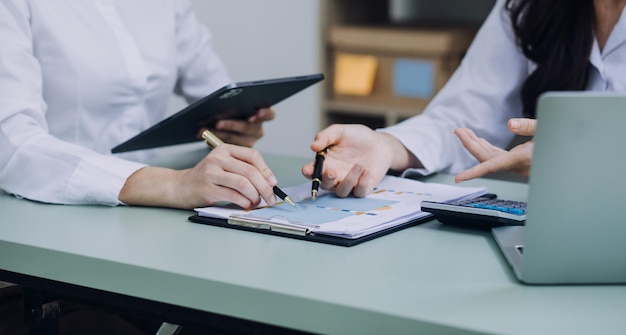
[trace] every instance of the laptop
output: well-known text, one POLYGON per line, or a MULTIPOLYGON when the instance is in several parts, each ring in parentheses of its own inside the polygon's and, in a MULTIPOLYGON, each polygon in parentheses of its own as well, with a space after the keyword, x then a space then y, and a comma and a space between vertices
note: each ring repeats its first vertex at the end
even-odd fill
POLYGON ((581 284, 626 283, 626 93, 562 92, 544 94, 539 98, 537 110, 537 125, 532 167, 530 173, 526 226, 498 227, 491 230, 500 249, 520 281, 529 284, 581 284))
POLYGON ((325 75, 319 73, 315 74, 235 83, 227 85, 213 92, 176 113, 113 148, 110 152, 115 153, 189 143, 200 141, 199 130, 203 128, 212 128, 218 120, 227 119, 245 119, 253 115, 259 109, 273 106, 293 95, 323 80, 325 75))

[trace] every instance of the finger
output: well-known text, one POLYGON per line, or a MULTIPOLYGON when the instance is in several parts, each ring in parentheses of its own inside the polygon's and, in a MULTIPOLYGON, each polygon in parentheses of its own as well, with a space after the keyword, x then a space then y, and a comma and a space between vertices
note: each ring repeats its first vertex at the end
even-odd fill
POLYGON ((260 197, 249 180, 237 173, 235 173, 223 169, 223 163, 230 164, 229 160, 224 157, 214 157, 218 155, 211 153, 207 156, 206 161, 202 162, 198 165, 202 170, 202 177, 195 182, 193 187, 205 193, 211 194, 204 194, 205 199, 213 199, 213 201, 227 201, 246 208, 260 201, 260 197))
MULTIPOLYGON (((242 176, 242 179, 247 179, 252 185, 254 189, 247 188, 243 190, 245 195, 254 201, 254 194, 250 193, 256 189, 256 196, 260 195, 270 206, 276 202, 275 196, 273 192, 273 188, 277 183, 277 179, 271 170, 264 161, 261 155, 258 151, 249 148, 225 144, 215 149, 227 150, 231 157, 222 158, 221 167, 226 171, 242 176)), ((240 184, 234 187, 247 187, 244 181, 238 181, 240 184)))
POLYGON ((231 144, 230 148, 231 148, 233 157, 248 163, 255 167, 257 172, 258 170, 264 178, 272 187, 277 184, 277 180, 275 176, 269 167, 264 160, 260 152, 254 149, 238 146, 232 146, 231 144))
POLYGON ((467 128, 456 128, 455 127, 454 132, 457 137, 465 139, 469 141, 478 139, 478 137, 471 129, 467 128))
POLYGON ((465 148, 480 162, 488 160, 494 157, 502 154, 506 151, 496 147, 492 145, 484 139, 478 137, 472 130, 465 128, 458 128, 454 130, 454 131, 457 136, 460 140, 465 148))
POLYGON ((262 198, 269 206, 273 205, 278 201, 275 194, 274 195, 273 190, 263 178, 252 172, 248 168, 241 169, 241 166, 232 166, 232 171, 227 172, 232 172, 233 180, 228 186, 232 188, 240 193, 248 199, 254 204, 258 204, 262 198))
POLYGON ((310 162, 303 166, 302 167, 301 172, 303 176, 311 180, 314 169, 314 162, 310 162))
POLYGON ((201 139, 203 138, 202 135, 205 130, 210 130, 207 128, 203 127, 201 128, 197 131, 196 138, 201 139))
POLYGON ((378 182, 371 177, 371 173, 366 169, 364 169, 363 173, 362 173, 356 186, 353 191, 353 195, 356 197, 364 197, 371 193, 375 186, 378 182))
MULTIPOLYGON (((245 209, 249 209, 255 206, 260 202, 260 198, 256 196, 256 200, 253 200, 247 197, 238 190, 231 187, 228 185, 233 185, 233 182, 228 181, 229 178, 224 174, 220 179, 220 183, 214 185, 218 187, 211 188, 211 192, 210 197, 214 199, 220 199, 217 201, 225 201, 236 205, 241 207, 245 209)), ((213 205, 213 203, 209 203, 208 205, 213 205)))
POLYGON ((536 120, 527 118, 513 118, 508 121, 508 126, 510 130, 514 133, 518 135, 525 136, 534 136, 536 129, 536 120))
POLYGON ((520 163, 519 158, 516 154, 508 152, 510 153, 503 154, 483 162, 471 168, 461 172, 455 176, 455 182, 459 183, 465 181, 480 177, 500 171, 507 170, 517 167, 520 163))
POLYGON ((226 143, 233 144, 239 146, 251 148, 256 142, 258 138, 228 131, 221 131, 215 130, 212 132, 226 143))
POLYGON ((275 112, 273 109, 269 108, 262 108, 257 111, 254 115, 250 117, 247 121, 252 123, 259 122, 272 121, 275 117, 275 112))
POLYGON ((348 173, 338 185, 335 192, 338 197, 347 197, 353 190, 357 185, 360 179, 363 169, 360 164, 355 164, 348 173))
MULTIPOLYGON (((336 177, 336 173, 331 167, 330 169, 326 165, 323 169, 320 184, 320 188, 327 190, 332 190, 335 186, 336 177)), ((302 173, 306 178, 311 179, 315 168, 314 169, 315 162, 313 161, 302 167, 302 173)))
POLYGON ((342 137, 343 133, 343 126, 335 124, 328 127, 319 132, 315 137, 314 141, 311 145, 311 151, 318 152, 330 147, 335 144, 339 143, 342 137))
POLYGON ((459 139, 462 143, 465 148, 469 150, 468 151, 472 152, 471 148, 476 145, 476 143, 479 139, 473 131, 467 128, 456 128, 455 130, 454 128, 454 133, 459 139))
POLYGON ((321 181, 320 188, 327 190, 334 190, 336 187, 337 179, 337 175, 335 171, 331 169, 325 169, 323 172, 321 181))
POLYGON ((262 137, 263 133, 262 123, 251 123, 246 121, 238 120, 221 120, 216 123, 215 130, 218 131, 236 133, 256 138, 262 137))
POLYGON ((455 183, 459 183, 484 176, 488 174, 488 168, 484 165, 488 163, 483 162, 459 173, 455 177, 455 183))

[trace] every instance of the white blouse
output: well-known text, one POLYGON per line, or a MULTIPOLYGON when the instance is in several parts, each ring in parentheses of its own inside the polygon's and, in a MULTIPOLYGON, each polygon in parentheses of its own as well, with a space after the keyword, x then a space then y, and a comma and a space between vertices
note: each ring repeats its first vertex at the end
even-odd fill
POLYGON ((213 48, 210 33, 196 19, 190 0, 48 0, 44 1, 6 0, 0 3, 0 143, 0 188, 17 196, 44 202, 67 204, 119 204, 118 195, 127 178, 144 165, 110 155, 110 149, 164 118, 170 96, 174 92, 183 96, 191 102, 230 82, 226 69, 213 48))
MULTIPOLYGON (((453 132, 456 127, 467 127, 475 131, 478 136, 501 148, 506 147, 514 137, 507 127, 507 120, 514 117, 522 117, 522 106, 520 96, 520 88, 527 77, 536 66, 526 58, 516 44, 508 14, 504 9, 504 0, 498 0, 490 14, 477 34, 458 69, 440 92, 434 98, 423 113, 398 124, 379 130, 395 135, 422 163, 425 169, 410 169, 404 173, 428 174, 439 171, 457 173, 477 164, 477 160, 467 152, 453 132)), ((601 53, 596 40, 593 46, 591 57, 592 71, 587 89, 595 91, 626 91, 626 19, 623 12, 601 53)))

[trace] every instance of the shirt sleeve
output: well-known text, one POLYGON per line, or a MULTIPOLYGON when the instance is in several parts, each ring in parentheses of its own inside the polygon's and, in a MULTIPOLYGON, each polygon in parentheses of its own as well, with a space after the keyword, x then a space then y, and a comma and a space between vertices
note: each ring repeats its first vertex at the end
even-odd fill
POLYGON ((517 46, 508 15, 504 8, 504 0, 498 0, 480 29, 455 73, 422 113, 396 125, 378 130, 394 135, 399 141, 423 163, 424 169, 412 169, 404 173, 416 172, 420 174, 428 174, 440 171, 450 173, 457 173, 476 164, 477 160, 467 152, 460 141, 453 133, 454 129, 460 127, 470 128, 480 137, 501 148, 506 147, 514 137, 507 127, 508 118, 521 117, 522 113, 520 94, 520 88, 528 74, 529 63, 517 46))
POLYGON ((176 38, 179 73, 175 93, 184 97, 189 103, 202 98, 223 86, 231 83, 231 79, 222 60, 214 48, 211 34, 205 25, 199 22, 190 0, 176 0, 177 4, 176 23, 176 38))
POLYGON ((39 63, 33 52, 32 34, 29 21, 29 10, 25 1, 10 0, 0 2, 0 39, 3 45, 0 49, 0 188, 17 196, 48 203, 71 204, 96 204, 115 205, 119 204, 118 195, 128 176, 144 165, 97 153, 77 145, 62 141, 49 134, 46 119, 46 105, 42 93, 42 76, 39 63))

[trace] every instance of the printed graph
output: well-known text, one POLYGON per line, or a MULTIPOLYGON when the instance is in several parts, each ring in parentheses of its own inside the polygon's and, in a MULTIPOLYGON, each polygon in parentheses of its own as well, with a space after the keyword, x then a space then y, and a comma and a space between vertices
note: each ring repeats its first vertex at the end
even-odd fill
POLYGON ((350 216, 359 215, 366 215, 368 216, 377 215, 375 211, 388 210, 392 205, 399 201, 388 199, 381 199, 368 197, 364 198, 356 198, 352 197, 342 198, 337 197, 333 194, 326 194, 319 197, 314 201, 309 198, 299 202, 297 209, 287 204, 282 204, 271 207, 267 207, 249 212, 255 216, 266 218, 278 217, 287 218, 290 222, 295 222, 319 225, 324 223, 336 221, 350 216))

